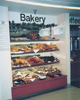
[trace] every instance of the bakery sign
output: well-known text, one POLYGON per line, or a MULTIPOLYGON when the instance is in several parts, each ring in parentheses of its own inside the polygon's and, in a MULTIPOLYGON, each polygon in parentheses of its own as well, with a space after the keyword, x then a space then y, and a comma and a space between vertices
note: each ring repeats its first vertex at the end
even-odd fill
POLYGON ((32 15, 28 15, 26 16, 25 14, 21 13, 20 16, 20 21, 33 22, 45 23, 45 21, 46 17, 40 17, 36 16, 36 17, 32 15))
POLYGON ((78 17, 70 17, 70 21, 69 19, 70 23, 71 24, 80 24, 80 18, 78 17))

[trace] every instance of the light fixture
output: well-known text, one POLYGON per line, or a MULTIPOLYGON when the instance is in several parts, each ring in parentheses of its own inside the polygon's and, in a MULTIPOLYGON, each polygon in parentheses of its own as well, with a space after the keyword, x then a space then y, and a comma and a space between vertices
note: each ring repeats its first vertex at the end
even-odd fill
POLYGON ((21 0, 4 0, 7 1, 18 3, 25 4, 38 6, 47 7, 56 8, 60 8, 69 9, 80 10, 80 7, 76 7, 68 6, 56 5, 49 4, 41 3, 33 2, 21 0))
POLYGON ((37 10, 38 9, 34 9, 33 11, 35 15, 37 11, 37 10))

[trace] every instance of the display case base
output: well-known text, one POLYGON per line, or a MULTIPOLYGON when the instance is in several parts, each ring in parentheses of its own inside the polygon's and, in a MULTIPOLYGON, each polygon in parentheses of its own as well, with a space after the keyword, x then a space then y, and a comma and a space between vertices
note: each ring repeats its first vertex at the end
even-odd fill
POLYGON ((19 86, 12 87, 12 97, 13 99, 16 98, 27 95, 41 91, 48 90, 48 89, 57 88, 58 87, 67 85, 67 76, 65 75, 61 75, 63 76, 56 76, 53 78, 46 78, 48 79, 38 81, 33 83, 21 85, 19 86))

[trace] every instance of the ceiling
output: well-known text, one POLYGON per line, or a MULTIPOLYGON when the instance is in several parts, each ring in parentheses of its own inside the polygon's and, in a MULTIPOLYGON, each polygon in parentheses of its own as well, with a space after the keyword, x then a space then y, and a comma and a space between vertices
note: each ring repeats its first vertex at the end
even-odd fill
MULTIPOLYGON (((32 10, 36 9, 38 11, 35 13, 39 14, 52 15, 58 15, 64 13, 70 13, 71 16, 80 16, 80 10, 67 9, 65 8, 66 9, 61 8, 49 7, 40 6, 34 5, 30 4, 32 5, 28 4, 24 4, 12 2, 3 0, 0 0, 0 6, 4 6, 8 7, 9 11, 14 11, 18 12, 31 13, 31 14, 35 12, 32 10)), ((67 6, 76 7, 80 7, 80 0, 29 0, 30 2, 34 2, 35 4, 38 3, 44 4, 57 5, 67 6)), ((27 0, 20 0, 23 1, 29 1, 27 0)), ((17 1, 19 0, 15 0, 17 1)))

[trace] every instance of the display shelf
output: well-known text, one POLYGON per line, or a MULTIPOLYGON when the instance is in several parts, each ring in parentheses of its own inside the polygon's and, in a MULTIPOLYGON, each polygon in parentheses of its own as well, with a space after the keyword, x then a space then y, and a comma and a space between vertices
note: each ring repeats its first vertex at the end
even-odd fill
POLYGON ((36 53, 32 52, 22 52, 18 53, 20 52, 16 53, 18 52, 15 53, 11 52, 11 57, 23 56, 24 54, 24 56, 29 55, 35 55, 45 53, 51 53, 55 51, 59 51, 59 49, 55 50, 52 50, 48 51, 50 50, 46 51, 40 51, 36 53))
MULTIPOLYGON (((49 39, 51 40, 47 39, 45 40, 32 40, 20 41, 16 41, 17 42, 33 42, 44 41, 58 41, 60 39, 49 39)), ((15 42, 15 41, 11 41, 11 42, 15 42)))
POLYGON ((21 54, 15 55, 11 55, 12 58, 16 57, 25 56, 34 56, 35 55, 36 56, 40 54, 41 53, 29 53, 25 54, 21 54))
POLYGON ((59 60, 55 62, 54 62, 41 64, 29 66, 17 67, 12 67, 12 69, 20 69, 33 67, 39 66, 50 65, 61 62, 59 60))
POLYGON ((26 95, 33 93, 34 93, 45 90, 58 87, 67 85, 67 75, 63 75, 61 76, 56 76, 53 78, 47 77, 47 79, 43 80, 39 80, 39 81, 28 84, 21 85, 13 87, 12 88, 12 98, 15 98, 26 95), (45 83, 46 83, 46 84, 45 85, 45 83))
MULTIPOLYGON (((54 78, 52 78, 46 75, 47 78, 45 79, 40 80, 40 79, 36 82, 24 84, 15 86, 12 87, 12 98, 15 98, 26 95, 37 92, 49 89, 54 88, 61 86, 67 85, 67 76, 65 75, 60 75, 62 76, 55 75, 54 78)), ((34 55, 32 56, 36 55, 34 56, 39 55, 40 57, 40 53, 43 58, 45 54, 46 56, 46 54, 52 56, 50 55, 54 52, 60 51, 59 50, 58 48, 54 49, 56 48, 52 49, 54 48, 50 49, 45 49, 45 51, 40 51, 36 52, 30 51, 32 52, 23 52, 25 51, 21 52, 16 53, 18 52, 11 52, 11 56, 13 59, 16 58, 20 58, 21 55, 21 57, 26 56, 30 56, 34 55)), ((12 46, 23 45, 32 44, 41 43, 45 43, 50 44, 50 43, 54 44, 55 42, 55 44, 60 40, 58 39, 52 39, 50 40, 35 40, 19 41, 11 41, 10 44, 12 46)), ((43 61, 43 64, 39 63, 38 64, 36 63, 32 64, 34 65, 28 66, 30 65, 26 66, 23 66, 19 64, 17 67, 16 63, 14 67, 12 67, 12 70, 17 71, 24 69, 33 68, 41 66, 45 66, 46 67, 48 65, 52 66, 54 64, 59 64, 60 62, 60 60, 58 59, 56 60, 54 62, 54 60, 50 62, 44 63, 43 61)))
POLYGON ((37 40, 31 41, 33 40, 29 41, 12 41, 11 40, 10 45, 19 44, 25 44, 36 43, 36 42, 39 43, 45 43, 46 41, 46 43, 50 42, 59 41, 59 39, 54 39, 52 40, 37 40))

